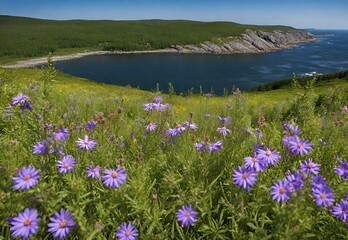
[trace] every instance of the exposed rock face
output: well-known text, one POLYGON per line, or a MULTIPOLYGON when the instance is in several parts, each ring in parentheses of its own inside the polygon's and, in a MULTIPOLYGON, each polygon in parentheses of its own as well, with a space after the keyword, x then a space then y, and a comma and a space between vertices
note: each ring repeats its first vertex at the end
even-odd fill
POLYGON ((245 53, 254 53, 269 52, 289 48, 299 43, 304 42, 310 42, 316 40, 312 34, 305 31, 299 30, 276 30, 271 32, 247 30, 241 37, 231 38, 231 41, 225 40, 219 44, 207 41, 198 45, 187 45, 183 46, 175 45, 171 46, 179 52, 186 53, 209 53, 222 54, 245 53))

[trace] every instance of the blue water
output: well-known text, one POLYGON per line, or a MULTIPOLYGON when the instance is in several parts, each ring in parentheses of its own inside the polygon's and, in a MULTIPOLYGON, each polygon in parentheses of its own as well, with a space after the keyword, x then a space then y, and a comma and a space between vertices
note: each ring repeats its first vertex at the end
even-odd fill
POLYGON ((262 83, 266 83, 271 81, 291 78, 294 71, 298 76, 311 72, 324 73, 348 69, 348 31, 340 30, 311 30, 320 41, 311 43, 304 43, 290 49, 270 53, 256 54, 218 55, 208 54, 181 54, 165 53, 110 55, 88 56, 83 58, 59 62, 55 62, 55 67, 65 73, 90 79, 103 83, 132 86, 147 90, 155 90, 158 82, 160 90, 167 91, 169 82, 173 83, 176 93, 185 92, 192 87, 197 93, 201 84, 204 92, 209 92, 212 88, 215 94, 222 94, 224 88, 231 90, 233 86, 243 89, 249 89, 262 83))

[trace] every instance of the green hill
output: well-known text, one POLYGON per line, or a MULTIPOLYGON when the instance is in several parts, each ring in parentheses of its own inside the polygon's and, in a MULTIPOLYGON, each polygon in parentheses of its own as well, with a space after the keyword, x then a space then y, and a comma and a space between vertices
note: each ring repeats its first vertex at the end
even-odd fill
POLYGON ((7 62, 11 59, 26 58, 44 56, 49 52, 53 52, 55 55, 80 52, 86 50, 121 50, 125 51, 138 50, 151 50, 167 48, 174 44, 180 45, 191 44, 197 44, 205 41, 232 36, 238 36, 244 33, 246 29, 257 30, 291 29, 290 27, 282 26, 268 26, 246 25, 230 22, 203 22, 180 20, 150 20, 128 21, 90 20, 71 20, 65 21, 47 20, 9 16, 0 16, 0 57, 2 62, 7 62))

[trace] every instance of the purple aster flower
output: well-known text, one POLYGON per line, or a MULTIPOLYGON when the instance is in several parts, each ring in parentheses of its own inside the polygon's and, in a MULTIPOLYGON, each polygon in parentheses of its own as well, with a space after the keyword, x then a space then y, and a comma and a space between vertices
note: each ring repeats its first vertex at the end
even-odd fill
POLYGON ((284 180, 278 180, 271 188, 271 193, 272 199, 278 202, 278 203, 287 201, 290 199, 291 191, 290 185, 286 179, 282 179, 284 180))
POLYGON ((228 126, 230 123, 231 125, 231 118, 229 117, 222 117, 218 116, 218 119, 220 127, 225 126, 223 125, 228 126))
POLYGON ((146 131, 150 132, 151 131, 155 131, 157 127, 157 122, 150 122, 146 127, 146 131))
POLYGON ((327 185, 326 181, 322 176, 318 175, 316 176, 315 176, 312 178, 311 185, 313 189, 316 188, 322 188, 322 187, 327 185))
POLYGON ((243 165, 247 168, 253 169, 257 172, 261 172, 265 170, 266 168, 263 161, 257 158, 257 153, 254 153, 252 157, 248 157, 244 158, 245 165, 243 165))
POLYGON ((292 138, 292 139, 289 143, 290 150, 295 154, 303 155, 304 154, 309 154, 309 151, 312 149, 313 145, 312 143, 308 143, 310 142, 306 139, 307 140, 302 140, 297 136, 296 136, 292 138))
POLYGON ((270 150, 268 147, 266 150, 260 149, 257 150, 257 158, 263 161, 266 166, 271 165, 273 165, 280 160, 281 157, 279 152, 274 151, 276 150, 270 150))
POLYGON ((63 142, 67 140, 69 135, 68 130, 67 128, 59 128, 57 132, 53 133, 53 136, 54 140, 61 141, 63 142))
POLYGON ((162 112, 168 108, 169 106, 169 104, 163 104, 159 103, 155 105, 155 109, 158 111, 162 112))
POLYGON ((283 140, 283 146, 288 147, 290 147, 290 143, 294 137, 295 136, 287 135, 285 136, 284 136, 282 140, 283 140))
POLYGON ((332 214, 336 216, 343 221, 346 222, 348 221, 348 201, 346 200, 341 201, 343 202, 338 203, 334 206, 332 210, 332 214))
POLYGON ((298 126, 291 124, 289 126, 290 133, 292 136, 297 135, 303 132, 298 128, 298 126))
POLYGON ((257 174, 253 169, 242 167, 239 166, 234 172, 233 177, 234 183, 237 185, 242 187, 246 190, 250 191, 252 188, 252 186, 256 183, 257 179, 257 174))
POLYGON ((163 98, 159 95, 155 97, 154 96, 153 103, 157 103, 157 104, 162 102, 163 100, 163 98))
POLYGON ((48 153, 47 148, 44 141, 40 141, 42 142, 38 142, 34 145, 33 149, 33 153, 35 154, 44 155, 48 153))
POLYGON ((347 180, 348 180, 348 162, 343 160, 339 162, 341 163, 340 164, 342 165, 334 167, 335 172, 344 179, 347 180))
POLYGON ((85 129, 88 131, 92 131, 95 130, 96 126, 97 126, 97 122, 95 121, 91 121, 89 122, 85 125, 85 129))
POLYGON ((127 177, 127 175, 124 168, 123 168, 119 166, 115 169, 107 169, 104 174, 103 177, 103 183, 108 187, 114 188, 118 188, 126 181, 127 177))
POLYGON ((192 122, 186 121, 184 124, 185 127, 190 129, 195 130, 199 127, 198 126, 197 124, 192 122))
POLYGON ((76 141, 77 144, 79 149, 81 149, 92 150, 96 145, 96 141, 94 140, 89 140, 87 135, 85 135, 84 139, 80 139, 79 137, 78 141, 76 141))
POLYGON ((18 177, 13 177, 14 184, 13 188, 16 190, 20 189, 23 190, 28 189, 37 185, 38 181, 38 180, 40 177, 40 170, 36 170, 34 167, 30 166, 27 167, 29 168, 23 167, 18 171, 18 177))
POLYGON ((22 93, 19 93, 16 97, 12 98, 12 102, 11 104, 12 106, 20 104, 25 104, 28 100, 30 98, 22 93))
POLYGON ((219 141, 208 145, 207 147, 209 152, 218 151, 220 151, 222 147, 222 142, 220 139, 219 141))
POLYGON ((127 223, 122 223, 118 229, 117 228, 116 237, 120 240, 136 240, 138 235, 138 231, 135 226, 131 223, 129 221, 128 225, 127 223))
POLYGON ((334 195, 333 195, 330 187, 326 185, 322 185, 321 187, 317 187, 312 189, 312 194, 316 203, 318 207, 324 206, 329 207, 333 204, 334 200, 334 195))
POLYGON ((176 218, 179 223, 181 223, 181 226, 184 227, 188 227, 194 224, 198 219, 198 214, 195 210, 191 205, 185 205, 187 206, 183 206, 181 209, 180 208, 176 214, 176 218))
POLYGON ((194 147, 198 150, 198 152, 202 153, 204 150, 206 145, 205 141, 201 141, 200 143, 194 143, 194 147))
POLYGON ((174 134, 176 134, 176 130, 171 128, 166 131, 166 135, 169 136, 173 137, 177 135, 174 134))
POLYGON ((68 236, 69 232, 72 227, 76 226, 76 224, 73 217, 68 210, 62 209, 61 208, 60 213, 56 212, 54 213, 53 217, 50 218, 50 222, 47 226, 49 227, 48 232, 52 233, 54 238, 58 238, 62 239, 68 236))
POLYGON ((319 173, 320 169, 320 165, 314 162, 309 158, 309 159, 305 161, 301 164, 300 169, 301 171, 307 173, 305 174, 310 174, 317 175, 319 173))
POLYGON ((18 216, 11 219, 10 223, 11 225, 10 231, 12 232, 12 237, 14 238, 21 237, 26 240, 36 233, 39 227, 37 223, 41 220, 38 217, 38 213, 36 209, 32 209, 26 208, 23 212, 19 212, 18 216))
POLYGON ((222 128, 217 128, 217 131, 224 136, 224 137, 228 135, 231 131, 225 127, 220 127, 222 128))
POLYGON ((69 172, 73 171, 74 167, 76 163, 75 159, 72 156, 68 155, 66 156, 64 156, 61 160, 57 161, 57 165, 59 173, 61 174, 65 174, 69 172))
POLYGON ((87 167, 87 177, 89 178, 93 178, 100 179, 100 170, 103 168, 99 166, 95 166, 91 165, 90 167, 87 167))
POLYGON ((20 106, 20 109, 23 111, 26 109, 30 111, 34 110, 33 109, 32 105, 27 101, 25 101, 23 105, 22 103, 20 106))
POLYGON ((143 109, 146 111, 149 111, 156 108, 156 104, 154 103, 146 103, 143 105, 143 109))
POLYGON ((210 118, 211 116, 208 112, 206 115, 205 113, 205 118, 210 118))
POLYGON ((305 177, 303 176, 299 170, 296 170, 292 175, 290 171, 287 171, 286 176, 287 174, 286 179, 288 181, 291 192, 297 191, 302 189, 305 181, 305 177))

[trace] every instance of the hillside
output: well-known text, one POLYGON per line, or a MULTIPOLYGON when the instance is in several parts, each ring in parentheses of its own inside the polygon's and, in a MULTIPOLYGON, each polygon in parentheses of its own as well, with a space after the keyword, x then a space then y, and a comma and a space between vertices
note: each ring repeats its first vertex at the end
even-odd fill
POLYGON ((0 34, 1 38, 0 53, 0 62, 4 63, 19 59, 31 58, 41 56, 46 56, 48 52, 52 52, 57 55, 81 52, 88 50, 119 50, 123 51, 163 49, 168 48, 174 45, 182 46, 189 45, 193 46, 207 41, 213 42, 226 40, 228 38, 240 36, 245 33, 247 29, 257 31, 291 30, 294 28, 283 26, 267 26, 245 25, 229 22, 202 22, 179 20, 142 20, 138 21, 80 20, 70 20, 66 21, 46 20, 20 17, 6 16, 0 16, 0 34))
MULTIPOLYGON (((0 236, 4 239, 16 238, 15 224, 18 218, 25 211, 34 212, 29 219, 37 226, 31 233, 33 239, 53 239, 51 223, 58 212, 66 211, 70 221, 69 227, 65 233, 68 239, 115 239, 115 234, 120 225, 127 222, 141 239, 290 239, 329 239, 345 239, 348 234, 346 208, 348 204, 347 148, 346 143, 348 131, 348 84, 347 80, 333 79, 315 84, 310 78, 303 87, 296 84, 272 91, 246 93, 237 91, 225 97, 216 97, 209 94, 182 96, 143 91, 134 88, 106 85, 56 72, 53 68, 43 70, 33 69, 0 69, 0 236)), ((66 227, 66 223, 61 221, 61 228, 66 227)), ((26 218, 24 222, 24 227, 28 225, 26 218)))

